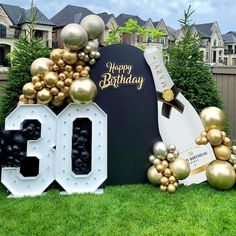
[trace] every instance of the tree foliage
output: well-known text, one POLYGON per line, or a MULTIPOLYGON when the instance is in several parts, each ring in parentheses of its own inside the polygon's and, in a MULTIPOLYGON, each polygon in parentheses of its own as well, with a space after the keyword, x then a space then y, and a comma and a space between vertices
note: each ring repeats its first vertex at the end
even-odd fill
POLYGON ((168 66, 168 70, 172 79, 177 86, 198 112, 200 112, 203 108, 211 106, 216 106, 222 108, 223 104, 219 95, 209 67, 204 63, 203 59, 203 55, 199 48, 200 38, 197 34, 193 32, 190 22, 191 22, 190 18, 194 11, 191 11, 191 6, 189 6, 188 10, 184 12, 184 18, 180 20, 181 27, 183 34, 183 38, 172 47, 170 51, 170 63, 168 66))

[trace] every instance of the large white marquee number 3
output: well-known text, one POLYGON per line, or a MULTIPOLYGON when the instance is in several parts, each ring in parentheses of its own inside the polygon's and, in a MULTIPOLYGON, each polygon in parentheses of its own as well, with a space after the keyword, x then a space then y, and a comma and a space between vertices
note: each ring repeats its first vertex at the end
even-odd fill
POLYGON ((92 104, 79 106, 75 104, 69 104, 57 117, 47 106, 41 105, 23 105, 19 106, 6 118, 5 125, 5 130, 17 130, 21 129, 22 123, 26 120, 38 120, 41 124, 41 137, 37 140, 31 140, 27 142, 27 157, 36 156, 39 160, 39 172, 38 176, 32 177, 24 177, 20 172, 20 168, 10 167, 6 167, 2 168, 2 182, 15 197, 26 196, 33 196, 41 194, 55 179, 64 189, 68 193, 74 193, 95 192, 107 177, 107 115, 94 103, 90 103, 92 104), (92 158, 91 171, 86 175, 75 175, 72 170, 71 158, 73 123, 77 118, 88 118, 92 123, 92 146, 91 154, 92 158))

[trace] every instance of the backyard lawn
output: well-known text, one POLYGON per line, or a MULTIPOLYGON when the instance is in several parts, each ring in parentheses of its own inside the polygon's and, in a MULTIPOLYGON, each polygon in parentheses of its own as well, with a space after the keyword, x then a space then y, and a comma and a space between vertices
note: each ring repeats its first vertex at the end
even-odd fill
POLYGON ((6 190, 2 185, 0 188, 0 235, 83 235, 149 235, 235 235, 236 229, 236 190, 234 189, 226 192, 214 190, 206 184, 201 184, 188 187, 180 187, 175 194, 161 193, 159 189, 149 185, 131 185, 115 187, 106 187, 103 195, 86 194, 82 195, 74 195, 60 196, 58 190, 50 190, 45 196, 32 198, 8 199, 6 190))

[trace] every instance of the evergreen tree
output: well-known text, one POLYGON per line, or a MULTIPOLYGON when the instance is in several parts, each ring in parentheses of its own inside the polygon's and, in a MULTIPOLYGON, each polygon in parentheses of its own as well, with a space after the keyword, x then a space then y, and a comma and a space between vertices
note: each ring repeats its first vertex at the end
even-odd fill
POLYGON ((190 10, 191 6, 189 6, 188 10, 184 12, 184 18, 180 20, 182 32, 183 32, 183 38, 172 47, 170 51, 170 63, 168 66, 168 70, 172 79, 176 85, 181 91, 186 98, 188 99, 195 109, 199 112, 206 107, 212 106, 216 106, 222 108, 223 104, 217 90, 215 82, 212 78, 212 75, 209 66, 206 65, 203 60, 203 55, 199 48, 200 40, 200 36, 194 33, 190 24, 190 18, 194 11, 190 10))
POLYGON ((11 66, 6 74, 8 79, 5 85, 1 88, 2 96, 0 96, 0 126, 3 126, 6 117, 16 106, 18 102, 19 97, 22 92, 22 89, 25 83, 30 82, 32 78, 30 72, 30 67, 33 61, 38 58, 43 57, 49 57, 50 50, 44 46, 42 39, 35 38, 34 33, 34 27, 37 21, 38 14, 33 6, 33 2, 32 0, 31 9, 31 15, 29 21, 29 27, 27 33, 27 37, 21 37, 16 43, 13 51, 9 53, 9 58, 11 61, 11 66))

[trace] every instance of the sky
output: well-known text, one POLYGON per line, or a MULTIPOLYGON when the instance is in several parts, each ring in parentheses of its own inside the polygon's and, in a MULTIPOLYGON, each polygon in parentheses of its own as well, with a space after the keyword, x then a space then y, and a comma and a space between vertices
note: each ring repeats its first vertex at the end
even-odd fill
MULTIPOLYGON (((62 9, 67 5, 73 5, 85 7, 97 14, 106 11, 106 12, 115 14, 117 16, 122 13, 137 15, 144 20, 151 18, 154 21, 159 21, 162 17, 167 25, 175 29, 179 29, 180 27, 178 20, 183 17, 183 12, 190 4, 195 11, 192 18, 192 22, 197 24, 206 23, 217 21, 220 27, 221 33, 225 33, 229 31, 236 31, 236 0, 63 0, 34 0, 37 6, 49 19, 62 9)), ((31 0, 0 0, 1 3, 17 5, 27 9, 30 8, 30 4, 31 0)))

